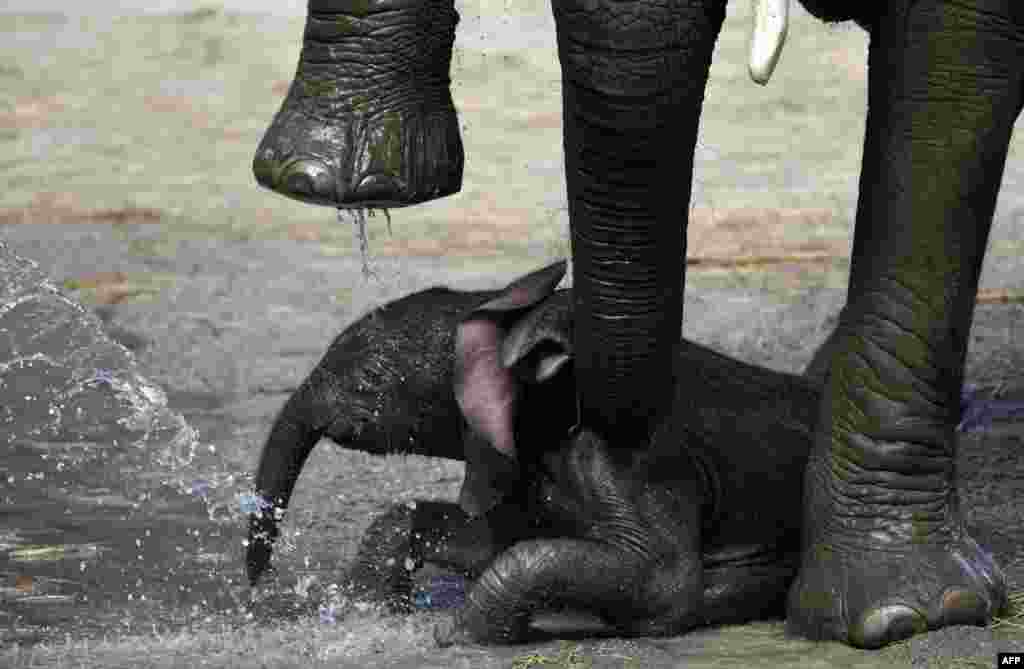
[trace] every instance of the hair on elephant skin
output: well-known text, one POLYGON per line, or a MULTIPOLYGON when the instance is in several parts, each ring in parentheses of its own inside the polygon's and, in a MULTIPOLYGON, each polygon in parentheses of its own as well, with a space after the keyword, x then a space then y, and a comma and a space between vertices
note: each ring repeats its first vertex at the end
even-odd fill
MULTIPOLYGON (((795 574, 799 549, 801 486, 819 390, 803 378, 750 366, 686 340, 679 342, 673 370, 681 381, 672 400, 673 414, 647 448, 613 452, 597 435, 578 429, 571 343, 571 291, 554 291, 565 265, 557 263, 519 279, 502 291, 470 293, 431 289, 398 300, 347 328, 281 412, 264 448, 257 476, 257 491, 282 510, 312 444, 324 434, 346 447, 377 453, 399 451, 466 460, 466 474, 458 503, 425 500, 397 505, 370 525, 348 574, 349 593, 405 608, 409 603, 412 571, 428 561, 475 577, 465 605, 438 632, 438 641, 515 642, 535 634, 529 624, 535 614, 553 608, 578 608, 599 616, 619 635, 673 634, 702 625, 781 615, 786 591, 795 574), (410 315, 410 311, 443 315, 429 325, 437 337, 400 341, 412 333, 404 320, 382 325, 388 314, 410 315), (406 367, 421 359, 438 362, 433 383, 418 388, 406 367), (395 412, 411 412, 402 419, 368 423, 370 416, 393 417, 395 412), (395 369, 392 375, 367 376, 365 369, 395 369), (449 335, 437 333, 446 318, 449 335)), ((250 531, 249 574, 254 582, 267 564, 280 513, 253 514, 250 531)))

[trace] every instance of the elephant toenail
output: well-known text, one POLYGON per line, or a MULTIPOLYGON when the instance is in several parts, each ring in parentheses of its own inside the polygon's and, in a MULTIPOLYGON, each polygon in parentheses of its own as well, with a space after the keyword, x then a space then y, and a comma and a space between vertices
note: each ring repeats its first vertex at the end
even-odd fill
POLYGON ((327 200, 335 200, 334 193, 333 181, 330 169, 319 161, 303 159, 293 162, 282 170, 280 184, 288 193, 303 196, 327 200))
POLYGON ((942 601, 943 624, 947 626, 974 624, 988 619, 990 605, 987 599, 973 591, 958 587, 951 588, 944 593, 942 601))
POLYGON ((408 194, 406 185, 402 179, 391 175, 378 173, 365 176, 359 183, 348 199, 354 202, 378 203, 383 204, 400 203, 407 199, 408 194))
POLYGON ((927 631, 927 621, 923 615, 909 606, 896 604, 873 609, 862 618, 860 626, 854 626, 850 634, 850 642, 854 645, 868 649, 876 649, 927 631))

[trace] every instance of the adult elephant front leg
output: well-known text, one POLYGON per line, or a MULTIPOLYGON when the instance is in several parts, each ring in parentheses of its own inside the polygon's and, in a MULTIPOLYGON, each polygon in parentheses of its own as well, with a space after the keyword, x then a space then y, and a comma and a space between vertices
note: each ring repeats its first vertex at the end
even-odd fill
POLYGON ((635 448, 645 444, 672 396, 671 353, 680 336, 685 260, 685 233, 691 190, 693 157, 704 90, 714 45, 726 10, 724 0, 552 0, 563 79, 564 141, 574 278, 573 331, 582 425, 604 436, 614 448, 635 448))
MULTIPOLYGON (((439 642, 521 640, 532 613, 550 603, 575 604, 593 609, 612 620, 621 633, 651 634, 683 631, 698 623, 701 592, 698 498, 679 502, 668 516, 678 528, 661 532, 663 519, 645 517, 643 495, 655 494, 640 476, 617 469, 649 447, 651 433, 674 397, 673 352, 680 335, 685 254, 685 233, 692 177, 692 160, 707 73, 725 9, 723 0, 553 0, 563 78, 564 142, 574 265, 573 332, 581 424, 564 448, 594 455, 608 467, 581 468, 582 501, 573 507, 591 510, 585 538, 540 539, 518 543, 501 556, 477 582, 450 629, 439 631, 439 642)), ((702 494, 696 481, 688 493, 702 494)))
POLYGON ((463 148, 449 86, 449 68, 458 17, 451 0, 310 0, 298 68, 286 98, 259 145, 252 166, 258 184, 292 198, 306 202, 342 208, 400 207, 448 195, 460 190, 463 168, 463 148))
POLYGON ((788 595, 788 625, 802 634, 874 648, 939 626, 985 623, 1006 604, 1006 579, 990 557, 966 532, 956 490, 956 425, 966 349, 981 265, 1012 129, 1024 89, 1024 10, 1017 0, 955 2, 888 2, 872 27, 869 57, 869 107, 848 300, 836 332, 815 441, 805 479, 803 556, 799 575, 788 595))

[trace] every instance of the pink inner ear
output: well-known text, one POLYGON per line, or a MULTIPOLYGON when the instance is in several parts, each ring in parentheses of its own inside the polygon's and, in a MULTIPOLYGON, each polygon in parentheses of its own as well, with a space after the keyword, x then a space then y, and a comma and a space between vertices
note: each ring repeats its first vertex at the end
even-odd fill
POLYGON ((516 387, 511 372, 500 363, 500 344, 502 332, 499 326, 490 319, 468 319, 460 325, 457 332, 455 347, 455 392, 458 403, 469 425, 479 434, 483 436, 500 452, 515 459, 515 448, 512 429, 514 416, 516 387))

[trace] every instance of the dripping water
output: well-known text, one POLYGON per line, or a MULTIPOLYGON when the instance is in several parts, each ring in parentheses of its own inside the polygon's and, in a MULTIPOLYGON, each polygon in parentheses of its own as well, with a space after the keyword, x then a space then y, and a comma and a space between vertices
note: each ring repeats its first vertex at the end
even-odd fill
MULTIPOLYGON (((378 276, 369 263, 368 238, 366 231, 366 222, 367 216, 374 217, 376 210, 371 208, 345 209, 337 208, 337 221, 343 224, 349 223, 354 225, 362 262, 362 275, 367 279, 371 277, 378 278, 378 276)), ((383 211, 387 221, 388 234, 392 235, 391 220, 389 211, 386 207, 383 211)))

